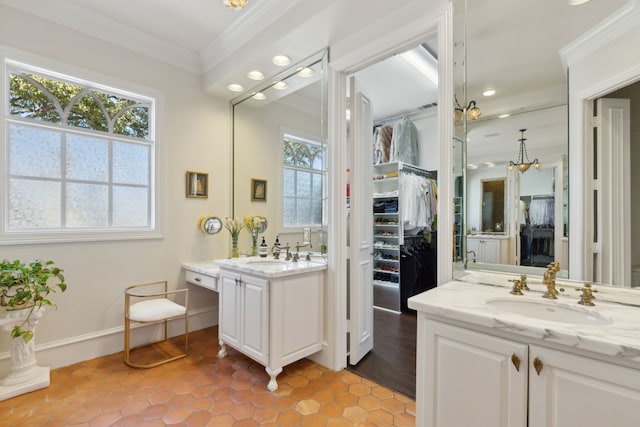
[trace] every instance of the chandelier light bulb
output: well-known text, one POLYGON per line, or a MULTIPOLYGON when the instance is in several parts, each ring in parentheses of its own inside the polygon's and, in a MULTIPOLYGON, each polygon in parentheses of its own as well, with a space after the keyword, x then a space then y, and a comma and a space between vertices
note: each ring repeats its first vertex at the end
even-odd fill
POLYGON ((529 160, 525 144, 526 138, 524 138, 524 133, 527 129, 520 129, 521 134, 521 138, 519 139, 520 145, 519 151, 518 158, 516 162, 510 160, 508 168, 512 172, 516 167, 520 173, 524 173, 533 165, 535 169, 540 169, 542 165, 537 158, 532 161, 529 160))
POLYGON ((245 7, 248 1, 249 0, 223 0, 223 4, 227 7, 235 11, 236 11, 240 10, 245 7))

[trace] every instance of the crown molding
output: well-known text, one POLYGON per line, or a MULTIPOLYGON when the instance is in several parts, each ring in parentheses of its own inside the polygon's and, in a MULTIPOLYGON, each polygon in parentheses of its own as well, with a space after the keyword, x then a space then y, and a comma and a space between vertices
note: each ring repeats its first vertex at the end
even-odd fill
POLYGON ((201 75, 202 69, 198 53, 167 42, 106 17, 73 5, 68 2, 55 2, 43 1, 38 3, 36 8, 32 2, 20 0, 1 0, 0 4, 28 13, 107 42, 130 50, 156 60, 167 63, 189 72, 201 75))
POLYGON ((265 0, 251 4, 251 8, 241 11, 244 15, 238 19, 236 24, 230 27, 204 49, 200 53, 200 59, 202 67, 201 71, 204 75, 234 53, 241 47, 270 27, 274 22, 283 16, 299 2, 299 0, 265 0))
POLYGON ((640 24, 640 0, 628 0, 624 6, 559 51, 564 69, 567 69, 576 63, 622 35, 634 27, 640 24))

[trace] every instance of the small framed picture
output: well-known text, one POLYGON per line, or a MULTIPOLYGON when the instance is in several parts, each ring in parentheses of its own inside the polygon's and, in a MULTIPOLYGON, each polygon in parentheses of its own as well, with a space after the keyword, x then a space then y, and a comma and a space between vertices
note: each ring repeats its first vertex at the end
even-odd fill
POLYGON ((186 197, 197 198, 208 198, 208 174, 202 172, 186 171, 186 197))
POLYGON ((258 179, 251 179, 251 201, 255 201, 266 202, 267 190, 267 181, 258 179))

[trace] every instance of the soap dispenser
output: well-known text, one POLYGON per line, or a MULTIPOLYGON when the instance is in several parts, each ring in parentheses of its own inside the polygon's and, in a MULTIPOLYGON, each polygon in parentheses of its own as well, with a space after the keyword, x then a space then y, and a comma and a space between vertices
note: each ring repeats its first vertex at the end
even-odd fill
POLYGON ((259 247, 259 256, 262 257, 267 257, 268 253, 268 248, 263 235, 262 240, 262 241, 259 247))

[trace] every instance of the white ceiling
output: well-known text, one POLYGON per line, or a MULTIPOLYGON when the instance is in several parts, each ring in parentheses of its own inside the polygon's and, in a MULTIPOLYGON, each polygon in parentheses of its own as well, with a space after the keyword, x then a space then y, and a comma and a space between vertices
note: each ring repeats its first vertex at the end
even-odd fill
MULTIPOLYGON (((249 0, 245 9, 236 12, 224 7, 221 0, 0 0, 0 4, 16 8, 201 75, 204 87, 209 93, 228 99, 237 96, 225 89, 229 83, 238 82, 248 89, 256 84, 246 77, 246 72, 259 68, 267 77, 282 71, 270 62, 274 54, 281 53, 290 56, 294 63, 369 26, 377 26, 385 31, 384 19, 400 6, 411 4, 429 6, 428 0, 414 0, 401 3, 385 0, 249 0)), ((502 112, 528 109, 565 102, 565 75, 557 51, 623 5, 627 0, 592 0, 584 5, 571 7, 566 0, 469 0, 468 85, 469 99, 475 99, 486 117, 502 112), (479 92, 490 87, 498 93, 492 98, 482 98, 479 92)), ((415 79, 406 77, 414 72, 395 56, 386 66, 402 78, 390 78, 387 73, 371 73, 372 96, 387 100, 377 105, 389 106, 419 92, 415 79), (393 71, 400 65, 404 71, 393 71)), ((435 102, 435 92, 430 87, 429 92, 419 93, 418 106, 435 102)), ((463 0, 452 0, 456 7, 463 0)), ((389 112, 403 107, 389 107, 389 112)))

